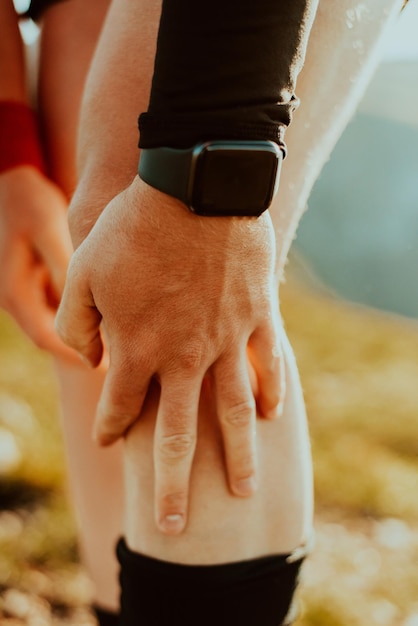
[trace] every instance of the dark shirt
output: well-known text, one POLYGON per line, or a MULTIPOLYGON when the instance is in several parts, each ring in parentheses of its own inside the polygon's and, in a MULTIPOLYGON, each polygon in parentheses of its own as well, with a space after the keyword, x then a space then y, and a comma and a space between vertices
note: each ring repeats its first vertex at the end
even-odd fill
MULTIPOLYGON (((181 148, 212 139, 236 139, 273 140, 285 151, 284 134, 299 103, 295 93, 296 78, 302 66, 308 40, 312 13, 316 10, 317 0, 163 0, 152 88, 148 111, 140 116, 140 148, 167 146, 181 148)), ((37 20, 48 6, 64 0, 31 0, 30 6, 24 16, 37 20)))
POLYGON ((272 140, 284 149, 284 132, 298 103, 295 90, 297 76, 303 64, 312 20, 318 0, 163 0, 153 80, 148 111, 140 116, 140 148, 164 146, 183 148, 211 139, 239 139, 272 140))

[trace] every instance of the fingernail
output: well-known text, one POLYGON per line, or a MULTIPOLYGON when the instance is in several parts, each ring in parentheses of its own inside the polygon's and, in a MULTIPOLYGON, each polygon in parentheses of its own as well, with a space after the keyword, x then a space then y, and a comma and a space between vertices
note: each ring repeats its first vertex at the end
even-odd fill
POLYGON ((178 534, 184 529, 185 521, 183 515, 179 514, 170 514, 161 520, 160 527, 162 531, 171 534, 178 534))
POLYGON ((257 489, 257 483, 255 478, 256 477, 252 476, 238 481, 234 484, 234 491, 237 495, 244 496, 248 496, 253 494, 257 489))

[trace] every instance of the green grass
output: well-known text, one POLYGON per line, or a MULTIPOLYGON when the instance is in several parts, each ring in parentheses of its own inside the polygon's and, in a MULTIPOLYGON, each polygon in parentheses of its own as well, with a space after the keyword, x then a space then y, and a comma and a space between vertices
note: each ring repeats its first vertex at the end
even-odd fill
POLYGON ((317 548, 308 569, 308 579, 304 592, 304 615, 298 623, 302 626, 363 626, 376 625, 401 626, 414 616, 418 618, 418 348, 418 325, 324 297, 293 285, 285 286, 283 297, 283 312, 290 338, 294 346, 301 372, 310 423, 315 471, 318 539, 317 548))

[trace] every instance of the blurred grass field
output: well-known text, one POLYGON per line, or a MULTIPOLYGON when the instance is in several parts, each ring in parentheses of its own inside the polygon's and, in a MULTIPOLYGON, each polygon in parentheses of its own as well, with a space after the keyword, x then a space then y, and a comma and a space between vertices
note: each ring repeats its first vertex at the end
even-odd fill
MULTIPOLYGON (((296 626, 418 626, 418 324, 343 303, 292 281, 282 287, 282 310, 300 368, 310 422, 316 481, 316 549, 306 567, 302 595, 303 610, 296 626)), ((60 435, 56 392, 50 360, 30 345, 4 315, 0 319, 0 622, 3 626, 62 624, 94 624, 87 607, 91 593, 88 581, 78 564, 74 522, 67 504, 63 450, 60 435)))

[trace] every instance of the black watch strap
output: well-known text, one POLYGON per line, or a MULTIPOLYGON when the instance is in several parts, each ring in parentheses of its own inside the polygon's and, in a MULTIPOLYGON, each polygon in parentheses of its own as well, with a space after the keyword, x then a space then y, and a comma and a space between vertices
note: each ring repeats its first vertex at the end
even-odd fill
POLYGON ((160 148, 142 149, 139 163, 138 172, 141 179, 148 184, 182 201, 187 204, 188 196, 188 188, 190 177, 190 170, 194 148, 186 149, 179 149, 164 147, 160 148))
POLYGON ((268 208, 277 189, 283 153, 275 143, 268 141, 222 141, 218 140, 195 145, 188 149, 162 147, 142 149, 138 169, 140 178, 153 187, 180 200, 196 214, 209 216, 238 216, 257 217, 268 208))

